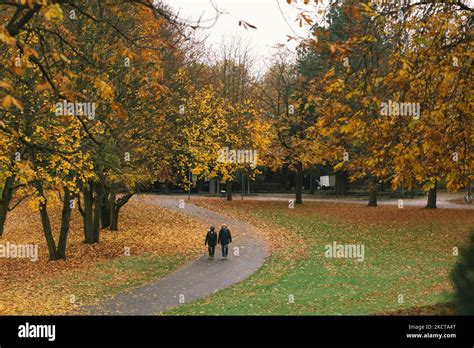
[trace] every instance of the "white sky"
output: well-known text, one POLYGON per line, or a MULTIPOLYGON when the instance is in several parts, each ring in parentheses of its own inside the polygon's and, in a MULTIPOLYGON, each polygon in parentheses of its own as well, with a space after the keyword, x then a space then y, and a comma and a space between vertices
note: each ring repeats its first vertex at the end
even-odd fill
MULTIPOLYGON (((287 35, 306 37, 308 33, 308 26, 300 27, 296 20, 299 13, 305 10, 309 11, 314 15, 317 11, 326 9, 328 0, 319 0, 323 4, 315 5, 315 1, 311 0, 309 5, 304 5, 302 0, 293 0, 293 4, 289 5, 286 0, 161 0, 179 12, 179 18, 188 19, 195 22, 200 18, 204 20, 214 18, 216 13, 212 3, 221 11, 228 13, 220 16, 216 24, 210 28, 202 31, 208 36, 208 45, 216 50, 223 41, 229 42, 231 38, 236 36, 241 37, 243 41, 249 43, 258 64, 257 70, 265 67, 265 62, 271 55, 274 45, 283 44, 293 51, 297 45, 296 41, 287 42, 287 35), (238 25, 239 20, 243 20, 257 27, 257 29, 245 29, 238 25)), ((462 0, 472 7, 473 0, 462 0)), ((321 18, 323 13, 317 16, 321 18)), ((206 21, 203 25, 209 25, 206 21)))
MULTIPOLYGON (((294 51, 297 45, 296 41, 287 42, 287 35, 295 36, 295 33, 305 38, 308 33, 308 26, 300 27, 296 20, 302 9, 311 9, 314 14, 314 5, 303 5, 303 0, 297 0, 297 5, 289 5, 286 0, 211 0, 176 0, 165 0, 175 11, 179 11, 179 17, 190 20, 197 21, 200 17, 204 20, 214 18, 216 13, 212 3, 221 11, 228 13, 220 16, 216 24, 202 31, 209 36, 208 43, 216 49, 223 40, 227 41, 236 36, 241 37, 244 42, 249 42, 255 57, 261 65, 265 59, 271 56, 272 48, 278 44, 284 44, 294 51), (257 27, 257 29, 246 29, 238 25, 239 20, 245 21, 257 27)), ((203 26, 211 24, 204 21, 203 26)))

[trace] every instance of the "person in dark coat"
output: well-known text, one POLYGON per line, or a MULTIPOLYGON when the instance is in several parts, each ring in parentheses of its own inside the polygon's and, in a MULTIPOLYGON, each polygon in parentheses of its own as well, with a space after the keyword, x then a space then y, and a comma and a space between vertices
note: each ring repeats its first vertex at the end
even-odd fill
POLYGON ((213 258, 214 256, 215 249, 217 242, 217 233, 215 232, 215 228, 214 226, 210 226, 210 230, 207 232, 205 240, 205 245, 208 245, 209 258, 213 258))
POLYGON ((227 228, 226 224, 222 224, 220 231, 219 230, 218 242, 222 247, 222 256, 227 259, 228 251, 229 247, 227 246, 232 242, 232 238, 230 230, 227 228))

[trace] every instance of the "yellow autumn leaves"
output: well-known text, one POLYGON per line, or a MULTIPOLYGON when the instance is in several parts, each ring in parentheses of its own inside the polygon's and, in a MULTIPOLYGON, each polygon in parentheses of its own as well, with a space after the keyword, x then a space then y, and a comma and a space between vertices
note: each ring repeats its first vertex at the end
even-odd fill
MULTIPOLYGON (((189 97, 183 100, 182 113, 179 117, 181 121, 180 130, 183 134, 188 149, 181 157, 181 166, 190 168, 192 173, 201 177, 213 178, 218 177, 223 181, 231 180, 238 171, 250 170, 250 163, 242 163, 219 161, 219 153, 226 147, 236 149, 257 151, 263 159, 269 145, 269 139, 268 135, 269 125, 261 120, 261 110, 250 100, 245 100, 239 103, 230 103, 227 99, 220 96, 212 86, 206 86, 198 90, 194 90, 189 97)), ((264 163, 261 160, 258 164, 264 163)))
POLYGON ((13 106, 15 106, 19 111, 23 110, 23 106, 22 102, 10 95, 7 95, 2 98, 2 102, 1 103, 3 108, 5 109, 9 109, 13 106))

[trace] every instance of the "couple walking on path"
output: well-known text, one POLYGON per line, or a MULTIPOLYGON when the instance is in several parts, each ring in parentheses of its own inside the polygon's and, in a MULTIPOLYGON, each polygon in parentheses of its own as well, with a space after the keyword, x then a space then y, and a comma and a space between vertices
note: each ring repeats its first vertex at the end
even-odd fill
POLYGON ((231 233, 226 224, 222 224, 221 228, 218 234, 216 232, 214 226, 210 226, 210 230, 207 232, 205 240, 205 245, 208 245, 209 258, 214 258, 215 247, 218 243, 221 244, 222 250, 222 257, 226 260, 228 253, 229 245, 232 241, 231 233))

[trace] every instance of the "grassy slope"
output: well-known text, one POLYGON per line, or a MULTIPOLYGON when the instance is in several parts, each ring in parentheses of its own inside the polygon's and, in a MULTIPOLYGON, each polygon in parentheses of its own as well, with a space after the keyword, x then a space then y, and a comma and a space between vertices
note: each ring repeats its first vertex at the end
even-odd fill
POLYGON ((455 259, 452 254, 452 247, 466 240, 468 230, 466 226, 473 223, 473 218, 465 211, 429 211, 417 208, 398 210, 394 207, 381 207, 374 209, 349 205, 334 205, 310 204, 291 210, 283 203, 234 203, 230 206, 213 209, 225 209, 232 214, 245 215, 255 222, 261 222, 267 225, 282 227, 288 231, 295 231, 302 240, 298 248, 288 243, 285 252, 279 251, 273 254, 265 265, 249 279, 204 300, 172 310, 166 314, 214 314, 241 315, 245 314, 306 315, 363 315, 404 310, 414 313, 413 308, 427 306, 450 300, 451 286, 448 279, 449 271, 455 259), (324 246, 333 242, 365 245, 365 262, 359 262, 349 259, 329 259, 324 256, 324 246), (398 304, 398 297, 402 293, 405 303, 398 304), (288 303, 289 295, 294 295, 294 303, 288 303), (292 254, 300 260, 291 262, 292 254))

